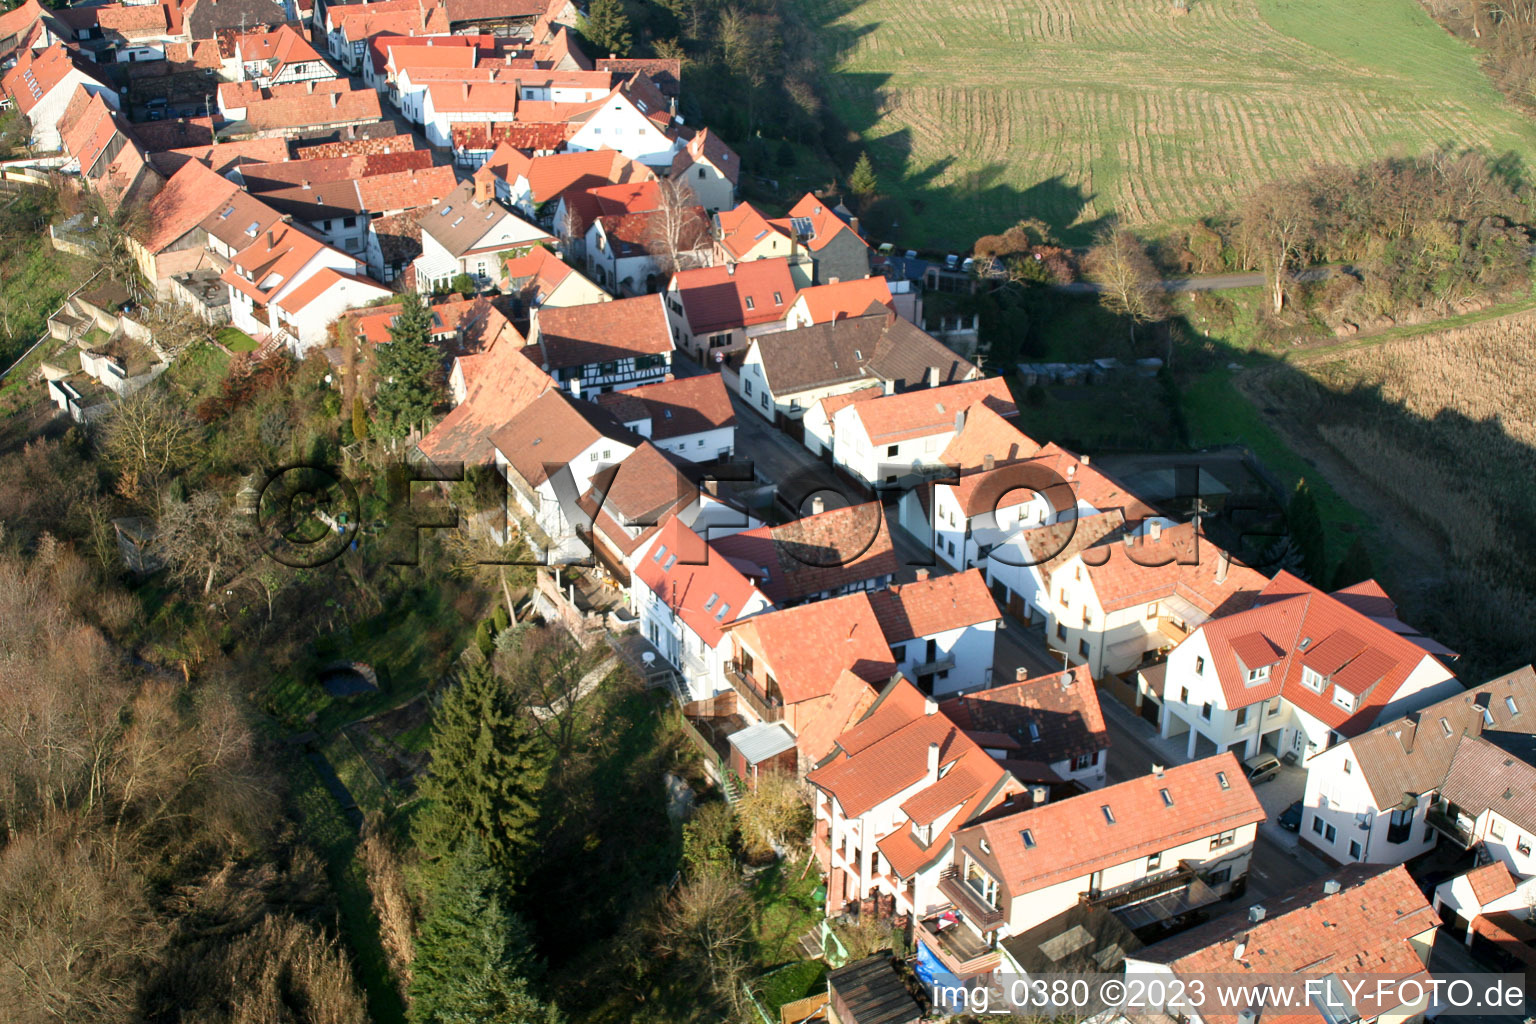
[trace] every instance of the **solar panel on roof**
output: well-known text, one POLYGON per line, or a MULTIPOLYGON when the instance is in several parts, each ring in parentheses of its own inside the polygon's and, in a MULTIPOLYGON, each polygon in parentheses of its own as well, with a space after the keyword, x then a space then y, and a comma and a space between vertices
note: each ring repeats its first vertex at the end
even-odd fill
POLYGON ((798 235, 809 237, 813 235, 813 231, 811 219, 802 217, 791 218, 791 226, 793 231, 798 235))

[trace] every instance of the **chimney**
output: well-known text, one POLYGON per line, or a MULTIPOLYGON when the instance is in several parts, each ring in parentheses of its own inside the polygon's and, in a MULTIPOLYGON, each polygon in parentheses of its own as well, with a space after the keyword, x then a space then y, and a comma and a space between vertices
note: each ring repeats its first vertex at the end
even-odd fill
POLYGON ((1066 475, 1069 479, 1075 477, 1075 474, 1077 466, 1076 464, 1069 464, 1066 468, 1066 475))
POLYGON ((957 411, 955 415, 954 428, 954 433, 958 434, 962 432, 965 424, 966 414, 963 409, 957 411))
POLYGON ((860 227, 860 219, 856 216, 850 218, 849 225, 854 233, 862 237, 860 227))
POLYGON ((928 366, 925 372, 925 385, 928 387, 935 387, 939 386, 939 368, 935 366, 928 366))
POLYGON ((269 228, 267 235, 267 243, 269 249, 275 248, 275 232, 269 228))
POLYGON ((811 511, 812 515, 817 515, 822 514, 825 510, 825 504, 822 496, 817 495, 812 497, 811 506, 811 511))
POLYGON ((1081 464, 1086 465, 1090 464, 1090 456, 1086 454, 1080 456, 1080 460, 1081 464))
POLYGON ((1261 922, 1265 919, 1267 912, 1264 906, 1260 904, 1254 904, 1249 909, 1248 918, 1250 922, 1256 924, 1261 922))
POLYGON ((1158 778, 1164 778, 1165 766, 1157 763, 1152 763, 1151 770, 1153 775, 1158 778))
POLYGON ((570 390, 571 396, 575 399, 580 399, 582 392, 582 383, 579 377, 571 378, 570 385, 570 390))
POLYGON ((1153 519, 1148 522, 1148 534, 1151 541, 1156 542, 1160 540, 1162 525, 1160 520, 1153 519))
POLYGON ((1230 565, 1230 556, 1228 552, 1224 550, 1218 550, 1218 556, 1215 577, 1215 582, 1219 584, 1223 584, 1227 577, 1230 565))
POLYGON ((938 701, 931 695, 925 698, 925 707, 924 714, 930 716, 938 713, 938 701))
POLYGON ((306 85, 306 90, 307 94, 313 94, 314 90, 315 82, 314 80, 310 80, 305 83, 306 85))
POLYGON ((1334 879, 1325 880, 1323 891, 1325 895, 1333 895, 1338 893, 1341 887, 1339 882, 1334 879))
POLYGON ((1049 790, 1046 785, 1031 785, 1029 792, 1032 805, 1037 806, 1046 804, 1049 800, 1049 790))
POLYGON ((310 181, 307 179, 301 179, 301 189, 310 189, 311 187, 310 181))
POLYGON ((938 780, 939 772, 940 748, 938 742, 929 742, 927 758, 927 778, 930 785, 938 780))
POLYGON ((995 467, 995 458, 991 453, 983 455, 983 471, 992 471, 995 467))
POLYGON ((1020 666, 1016 668, 1015 675, 1015 682, 1023 682, 1027 680, 1028 676, 1028 669, 1024 666, 1020 666))
POLYGON ((894 394, 894 388, 895 384, 894 380, 886 379, 881 382, 882 395, 886 396, 890 396, 894 394))
POLYGON ((929 580, 929 570, 926 568, 919 568, 916 573, 916 580, 919 582, 923 582, 929 580))
POLYGON ((339 92, 332 92, 330 95, 330 104, 333 109, 338 107, 340 94, 339 92))
POLYGON ((734 276, 734 269, 735 265, 734 262, 727 262, 726 267, 728 276, 734 276))
POLYGON ((494 186, 490 174, 485 175, 477 175, 474 180, 474 201, 482 203, 491 200, 494 186))

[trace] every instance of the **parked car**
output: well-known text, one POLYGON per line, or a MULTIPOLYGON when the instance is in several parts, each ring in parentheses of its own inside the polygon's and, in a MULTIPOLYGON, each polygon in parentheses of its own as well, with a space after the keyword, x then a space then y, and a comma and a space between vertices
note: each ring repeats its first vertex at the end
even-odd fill
POLYGON ((1294 802, 1281 812, 1277 819, 1279 826, 1289 831, 1299 832, 1303 815, 1303 801, 1299 800, 1294 802))
POLYGON ((1268 753, 1262 753, 1249 758, 1243 762, 1244 772, 1250 784, 1255 785, 1273 780, 1279 774, 1281 767, 1281 762, 1275 755, 1268 753))

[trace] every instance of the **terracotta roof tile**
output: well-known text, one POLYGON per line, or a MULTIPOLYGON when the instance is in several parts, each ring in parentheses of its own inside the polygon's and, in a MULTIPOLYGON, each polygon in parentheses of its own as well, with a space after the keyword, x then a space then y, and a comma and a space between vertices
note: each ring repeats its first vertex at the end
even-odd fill
POLYGON ((1518 884, 1502 860, 1496 859, 1490 863, 1475 868, 1464 875, 1480 905, 1485 906, 1516 891, 1518 884))
POLYGON ((1283 570, 1261 590, 1250 609, 1215 618, 1201 626, 1228 708, 1243 707, 1282 693, 1291 704, 1349 737, 1369 729, 1409 675, 1426 660, 1439 661, 1409 638, 1401 635, 1283 570), (1347 712, 1332 700, 1332 680, 1326 680, 1321 694, 1302 683, 1302 674, 1316 650, 1319 664, 1351 664, 1367 651, 1374 652, 1348 679, 1349 687, 1365 690, 1354 709, 1347 712), (1258 632, 1285 654, 1265 679, 1250 685, 1232 648, 1232 641, 1258 632), (1335 634, 1341 634, 1338 643, 1323 646, 1335 634))
POLYGON ((981 403, 1004 417, 1016 415, 1017 410, 1005 379, 994 377, 955 383, 882 397, 857 404, 852 414, 861 421, 872 444, 892 444, 904 440, 954 431, 958 415, 981 403))
POLYGON ((719 643, 726 629, 745 612, 766 603, 748 578, 742 574, 701 537, 672 515, 661 528, 648 555, 636 565, 635 574, 712 648, 719 643))
POLYGON ((777 604, 802 600, 819 593, 892 576, 899 568, 885 511, 878 501, 827 511, 777 526, 765 526, 718 539, 716 546, 757 579, 759 585, 777 604))
POLYGON ((238 190, 235 184, 216 174, 203 164, 194 161, 189 163, 170 178, 149 204, 145 221, 148 227, 147 234, 139 240, 150 253, 157 253, 197 227, 202 220, 222 207, 238 190))
POLYGON ((802 288, 796 296, 796 302, 805 299, 805 307, 813 323, 821 323, 843 318, 863 315, 873 303, 894 308, 892 295, 885 277, 870 277, 802 288))
POLYGON ((485 353, 461 356, 457 362, 467 381, 466 399, 447 414, 418 444, 419 450, 432 462, 442 465, 457 463, 472 465, 490 464, 493 456, 490 437, 555 383, 516 346, 498 344, 485 353))
POLYGON ((345 139, 321 143, 294 142, 294 156, 296 160, 333 158, 414 151, 417 147, 415 137, 407 133, 386 136, 345 139))
POLYGON ((1165 769, 1162 776, 1149 774, 1123 783, 997 818, 956 833, 956 845, 1002 871, 1001 884, 1012 899, 1066 881, 1219 833, 1266 820, 1266 814, 1249 785, 1234 754, 1224 752, 1213 757, 1165 769), (980 853, 980 840, 987 840, 992 854, 980 853), (1021 834, 1028 829, 1033 845, 1027 846, 1021 834), (1109 806, 1114 823, 1100 809, 1109 806), (1166 788, 1171 804, 1159 795, 1166 788))
POLYGON ((595 404, 572 399, 557 390, 548 390, 529 403, 503 426, 493 432, 490 440, 512 468, 531 486, 537 486, 547 479, 549 467, 566 465, 594 443, 605 437, 615 441, 615 450, 623 454, 621 446, 636 447, 642 439, 615 422, 595 404))
POLYGON ((571 368, 641 355, 669 353, 672 349, 672 335, 660 294, 566 307, 542 307, 537 310, 530 333, 536 335, 544 366, 548 370, 571 368))
POLYGON ((651 421, 649 437, 659 440, 735 426, 734 408, 723 380, 719 374, 704 374, 699 376, 676 379, 597 396, 598 403, 606 406, 620 419, 627 422, 633 417, 619 412, 621 403, 635 403, 651 421))
POLYGON ((670 168, 670 176, 679 178, 702 159, 711 164, 732 184, 739 182, 740 168, 740 158, 717 134, 706 127, 699 130, 683 149, 677 153, 670 168))
POLYGON ((997 733, 1011 741, 1012 757, 1049 764, 1108 749, 1110 745, 1096 689, 1088 665, 1079 665, 1068 671, 1005 684, 944 701, 940 709, 985 748, 995 745, 978 738, 980 733, 997 733))
POLYGON ((774 226, 750 202, 742 202, 732 209, 720 211, 716 216, 719 229, 718 241, 728 254, 737 259, 744 257, 771 232, 776 232, 787 239, 789 235, 787 230, 774 226))
POLYGON ((808 192, 791 209, 786 220, 804 218, 810 221, 811 231, 805 242, 812 251, 818 251, 824 248, 844 232, 866 245, 858 234, 834 212, 833 205, 808 192))
POLYGON ((862 592, 765 613, 739 624, 734 630, 742 644, 757 653, 777 683, 785 704, 793 704, 827 695, 844 669, 870 681, 887 681, 896 670, 866 594, 862 592))
MULTIPOLYGON (((1431 906, 1403 866, 1350 865, 1328 875, 1341 889, 1331 895, 1324 892, 1325 881, 1320 879, 1266 901, 1267 916, 1260 922, 1251 922, 1246 910, 1233 912, 1136 952, 1136 959, 1170 965, 1176 975, 1249 974, 1276 975, 1312 971, 1347 976, 1359 974, 1423 979, 1426 974, 1422 958, 1409 940, 1436 927, 1439 922, 1431 906)), ((1299 1013, 1265 1013, 1266 1019, 1285 1022, 1317 1021, 1320 1015, 1311 1006, 1299 1013)), ((1214 1024, 1236 1024, 1237 1013, 1202 1013, 1214 1024)), ((1370 1020, 1389 1007, 1362 1007, 1361 1014, 1370 1020)))
MULTIPOLYGON (((593 521, 593 528, 624 555, 629 555, 660 530, 670 516, 681 513, 698 498, 699 491, 673 457, 646 440, 619 464, 595 476, 593 486, 582 496, 581 504, 593 521)), ((656 571, 669 576, 657 566, 656 571)))
POLYGON ((453 149, 477 151, 493 149, 505 145, 521 150, 535 151, 556 150, 563 146, 569 134, 567 126, 559 122, 536 123, 496 121, 480 123, 455 122, 450 128, 453 149))
POLYGON ((888 643, 893 645, 917 638, 933 636, 943 632, 1000 620, 1001 616, 979 569, 972 569, 962 572, 936 576, 871 592, 870 601, 888 643))
MULTIPOLYGON (((1231 562, 1224 569, 1220 550, 1196 530, 1194 523, 1161 528, 1156 541, 1147 532, 1136 538, 1130 546, 1111 538, 1079 554, 1102 610, 1109 612, 1177 595, 1210 616, 1228 615, 1249 607, 1268 581, 1260 572, 1231 562)), ((1252 657, 1261 657, 1259 644, 1245 638, 1244 645, 1252 657)), ((1272 664, 1280 659, 1271 653, 1263 664, 1272 664)))
POLYGON ((786 258, 774 258, 727 265, 684 270, 674 274, 669 290, 669 297, 675 297, 681 302, 691 330, 697 335, 741 327, 783 321, 793 300, 793 284, 786 258))

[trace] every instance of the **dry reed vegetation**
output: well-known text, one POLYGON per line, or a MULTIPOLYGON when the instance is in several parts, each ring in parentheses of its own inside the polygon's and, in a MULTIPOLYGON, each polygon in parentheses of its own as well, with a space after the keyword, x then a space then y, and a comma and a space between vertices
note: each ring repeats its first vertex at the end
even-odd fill
POLYGON ((1398 576, 1438 578, 1424 609, 1436 620, 1420 623, 1457 649, 1479 670, 1492 671, 1529 657, 1529 639, 1536 616, 1536 450, 1536 355, 1528 341, 1536 326, 1536 313, 1525 314, 1349 351, 1336 358, 1276 373, 1269 382, 1295 424, 1313 423, 1316 437, 1378 492, 1391 498, 1405 516, 1434 532, 1442 550, 1416 552, 1420 564, 1394 567, 1398 576))

